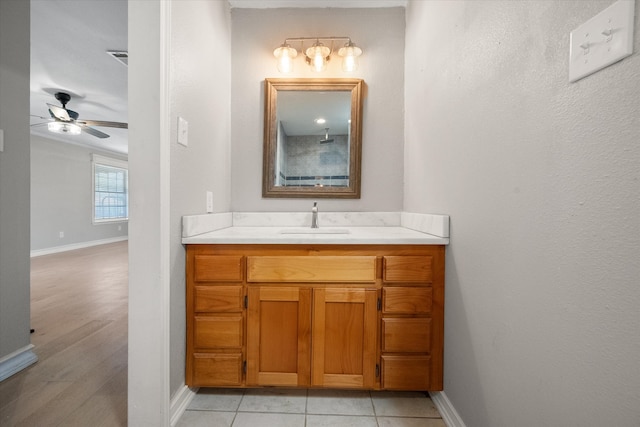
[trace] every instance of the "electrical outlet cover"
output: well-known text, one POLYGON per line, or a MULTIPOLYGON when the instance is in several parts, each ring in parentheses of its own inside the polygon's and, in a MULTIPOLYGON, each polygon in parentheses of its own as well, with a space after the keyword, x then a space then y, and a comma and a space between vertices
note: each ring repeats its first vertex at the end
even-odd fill
POLYGON ((213 194, 211 191, 207 191, 206 194, 206 212, 208 213, 212 213, 213 211, 213 194))

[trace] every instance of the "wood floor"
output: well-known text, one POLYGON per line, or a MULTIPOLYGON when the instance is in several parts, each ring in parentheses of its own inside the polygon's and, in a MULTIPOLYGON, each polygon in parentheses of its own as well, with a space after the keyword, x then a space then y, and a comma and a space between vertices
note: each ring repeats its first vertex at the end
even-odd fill
POLYGON ((0 426, 91 426, 127 426, 127 347, 128 269, 127 241, 78 250, 31 258, 31 327, 36 330, 31 336, 39 362, 0 383, 0 426))

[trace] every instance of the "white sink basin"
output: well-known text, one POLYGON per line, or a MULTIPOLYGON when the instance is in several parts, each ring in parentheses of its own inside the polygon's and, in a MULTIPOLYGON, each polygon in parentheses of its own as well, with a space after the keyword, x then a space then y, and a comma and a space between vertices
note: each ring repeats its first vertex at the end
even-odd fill
POLYGON ((279 234, 350 234, 350 230, 346 228, 322 228, 299 227, 295 228, 289 228, 279 231, 279 234))

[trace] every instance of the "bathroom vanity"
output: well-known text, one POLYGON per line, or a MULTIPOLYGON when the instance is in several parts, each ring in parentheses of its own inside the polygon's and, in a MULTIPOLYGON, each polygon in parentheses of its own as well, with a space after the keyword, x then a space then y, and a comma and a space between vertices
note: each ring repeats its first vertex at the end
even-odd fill
POLYGON ((187 255, 186 264, 187 343, 186 382, 191 387, 260 387, 264 386, 401 390, 442 390, 443 346, 444 268, 446 239, 398 227, 367 227, 337 228, 307 232, 304 228, 258 227, 229 227, 216 232, 185 239, 187 255))

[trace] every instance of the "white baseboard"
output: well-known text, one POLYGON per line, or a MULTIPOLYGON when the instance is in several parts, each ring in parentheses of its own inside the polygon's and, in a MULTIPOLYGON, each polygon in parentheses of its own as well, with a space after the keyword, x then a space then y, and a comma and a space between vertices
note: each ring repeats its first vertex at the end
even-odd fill
POLYGON ((31 344, 30 344, 0 359, 0 382, 37 362, 38 358, 36 354, 31 350, 35 347, 31 344))
POLYGON ((111 243, 128 240, 128 236, 121 236, 117 237, 98 240, 77 243, 36 250, 32 250, 30 256, 33 257, 57 253, 79 249, 111 243))
POLYGON ((199 388, 192 389, 185 385, 178 391, 172 399, 170 405, 170 426, 175 427, 186 410, 186 409, 195 396, 199 388))
POLYGON ((466 427, 462 419, 455 409, 450 401, 444 392, 429 392, 431 399, 437 408, 441 415, 443 420, 447 427, 466 427))

